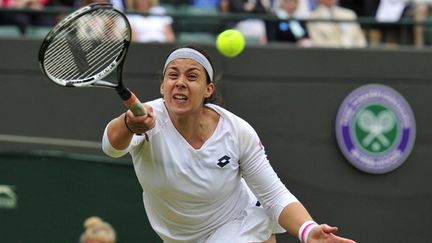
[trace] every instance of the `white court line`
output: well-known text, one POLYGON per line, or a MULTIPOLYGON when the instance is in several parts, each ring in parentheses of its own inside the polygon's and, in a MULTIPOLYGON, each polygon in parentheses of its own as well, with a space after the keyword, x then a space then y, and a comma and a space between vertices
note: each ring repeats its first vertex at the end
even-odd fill
POLYGON ((65 139, 42 137, 25 136, 15 135, 0 134, 0 142, 26 143, 46 145, 63 146, 71 147, 90 148, 95 148, 100 149, 101 147, 101 142, 96 142, 83 140, 65 139))

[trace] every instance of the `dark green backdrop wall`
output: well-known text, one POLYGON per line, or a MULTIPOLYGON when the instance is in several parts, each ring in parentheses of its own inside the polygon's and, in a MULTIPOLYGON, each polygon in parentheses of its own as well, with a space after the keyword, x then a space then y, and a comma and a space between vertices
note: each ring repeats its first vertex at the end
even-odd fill
MULTIPOLYGON (((260 135, 273 166, 287 186, 306 206, 317 221, 339 226, 341 234, 366 243, 428 242, 432 235, 432 211, 431 166, 432 152, 432 116, 429 108, 432 103, 432 70, 428 65, 432 59, 432 52, 427 49, 366 49, 362 50, 334 49, 299 49, 287 46, 272 45, 263 47, 248 47, 238 58, 228 59, 221 57, 212 46, 204 46, 214 58, 218 73, 218 89, 224 98, 227 108, 249 121, 260 135), (337 111, 342 101, 353 89, 367 83, 378 83, 388 85, 401 93, 411 105, 418 125, 416 143, 411 155, 401 167, 390 173, 382 175, 371 175, 357 170, 346 161, 337 145, 334 128, 337 111)), ((115 93, 109 90, 91 89, 67 89, 52 85, 39 72, 37 62, 38 40, 0 40, 0 115, 1 119, 0 134, 0 185, 8 185, 15 189, 18 199, 18 207, 14 209, 0 209, 0 242, 75 242, 81 231, 81 224, 85 217, 96 214, 106 218, 118 229, 120 242, 159 242, 151 231, 142 205, 141 192, 128 158, 118 161, 106 160, 98 146, 105 123, 125 110, 115 93), (67 154, 52 154, 45 151, 60 151, 67 154), (93 157, 76 157, 76 154, 93 157)), ((132 45, 125 67, 125 80, 142 100, 158 98, 158 79, 165 56, 173 46, 167 45, 132 45)), ((286 234, 279 236, 279 242, 298 242, 295 238, 286 234)))

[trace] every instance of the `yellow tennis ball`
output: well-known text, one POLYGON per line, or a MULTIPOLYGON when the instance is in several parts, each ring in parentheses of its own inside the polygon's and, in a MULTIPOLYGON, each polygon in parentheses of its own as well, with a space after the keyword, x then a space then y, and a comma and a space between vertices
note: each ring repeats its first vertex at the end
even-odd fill
POLYGON ((236 56, 240 54, 243 50, 245 46, 245 39, 243 35, 240 31, 233 29, 229 29, 224 31, 219 34, 216 40, 216 46, 219 52, 225 56, 231 58, 236 56))

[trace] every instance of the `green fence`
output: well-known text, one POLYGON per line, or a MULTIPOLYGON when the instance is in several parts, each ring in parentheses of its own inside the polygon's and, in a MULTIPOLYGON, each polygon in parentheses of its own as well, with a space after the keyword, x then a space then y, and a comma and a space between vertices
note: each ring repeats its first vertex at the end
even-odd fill
POLYGON ((68 154, 57 152, 33 152, 31 153, 0 153, 0 242, 7 243, 36 243, 59 242, 63 243, 78 242, 79 237, 83 230, 83 221, 90 216, 99 216, 111 223, 117 232, 119 243, 161 242, 149 225, 142 202, 141 189, 135 176, 132 166, 126 160, 112 161, 103 157, 68 154))

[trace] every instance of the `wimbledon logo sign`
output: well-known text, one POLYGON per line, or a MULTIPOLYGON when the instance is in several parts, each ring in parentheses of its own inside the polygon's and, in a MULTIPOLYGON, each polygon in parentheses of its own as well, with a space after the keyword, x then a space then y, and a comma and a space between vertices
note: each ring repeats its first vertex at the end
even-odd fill
POLYGON ((358 88, 348 95, 343 102, 338 112, 336 122, 336 133, 338 144, 347 160, 357 168, 368 173, 379 174, 390 172, 400 166, 406 159, 410 153, 414 144, 416 132, 415 121, 413 113, 409 105, 403 97, 395 90, 387 86, 375 84, 370 84, 358 88))

